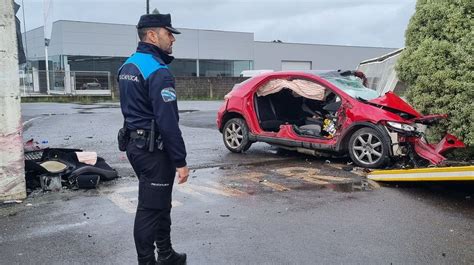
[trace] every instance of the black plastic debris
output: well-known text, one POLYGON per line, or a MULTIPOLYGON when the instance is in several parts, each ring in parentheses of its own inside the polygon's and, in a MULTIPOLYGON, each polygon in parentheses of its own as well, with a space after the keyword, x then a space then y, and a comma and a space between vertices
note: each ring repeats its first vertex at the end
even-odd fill
POLYGON ((87 189, 96 188, 100 181, 106 181, 114 179, 118 176, 116 171, 107 164, 103 158, 99 157, 94 165, 79 162, 76 152, 83 152, 79 149, 53 148, 48 148, 42 149, 35 146, 32 139, 25 144, 25 176, 27 189, 32 190, 40 187, 45 191, 58 191, 65 187, 72 189, 87 189))

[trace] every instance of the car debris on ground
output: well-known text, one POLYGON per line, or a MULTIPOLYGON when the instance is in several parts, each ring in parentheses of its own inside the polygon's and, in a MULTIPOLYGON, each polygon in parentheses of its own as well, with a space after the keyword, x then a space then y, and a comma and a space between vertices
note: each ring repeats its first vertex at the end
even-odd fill
POLYGON ((104 159, 100 157, 94 152, 85 152, 80 149, 40 147, 37 142, 32 139, 25 143, 24 147, 25 151, 25 175, 27 191, 30 193, 34 190, 40 188, 44 191, 59 191, 64 188, 71 189, 87 189, 96 188, 100 181, 106 181, 114 179, 118 177, 116 170, 109 166, 104 159))

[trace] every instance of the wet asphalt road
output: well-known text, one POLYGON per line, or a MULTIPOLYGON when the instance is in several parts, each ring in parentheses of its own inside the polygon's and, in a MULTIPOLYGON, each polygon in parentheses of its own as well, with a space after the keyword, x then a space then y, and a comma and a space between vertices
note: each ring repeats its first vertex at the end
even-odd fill
MULTIPOLYGON (((181 102, 181 126, 188 150, 188 162, 193 171, 188 184, 176 186, 173 197, 172 233, 175 249, 188 252, 189 264, 474 264, 474 210, 472 185, 392 185, 379 188, 368 186, 358 172, 341 170, 346 161, 311 157, 282 152, 265 144, 254 144, 246 154, 231 154, 225 149, 219 132, 214 128, 216 111, 220 102, 181 102)), ((132 233, 134 208, 136 204, 137 182, 124 155, 116 151, 115 134, 123 122, 116 104, 81 105, 69 104, 38 104, 23 104, 23 119, 26 124, 24 139, 34 138, 39 141, 47 141, 49 146, 79 148, 89 151, 95 151, 119 172, 121 178, 101 185, 97 190, 48 193, 34 192, 23 204, 0 206, 0 264, 136 264, 132 233)))

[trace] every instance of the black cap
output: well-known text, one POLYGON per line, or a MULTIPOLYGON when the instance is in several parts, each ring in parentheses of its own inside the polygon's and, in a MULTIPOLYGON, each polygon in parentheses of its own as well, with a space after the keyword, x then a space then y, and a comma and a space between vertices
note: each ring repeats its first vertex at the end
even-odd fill
POLYGON ((141 16, 137 26, 138 29, 142 28, 155 27, 163 27, 175 34, 181 34, 181 32, 171 26, 171 15, 169 14, 146 14, 141 16))

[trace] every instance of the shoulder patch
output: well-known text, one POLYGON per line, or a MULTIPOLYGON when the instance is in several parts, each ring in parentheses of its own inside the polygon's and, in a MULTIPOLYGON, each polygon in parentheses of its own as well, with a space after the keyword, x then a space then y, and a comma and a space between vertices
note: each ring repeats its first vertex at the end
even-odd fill
POLYGON ((162 89, 161 94, 162 97, 164 102, 168 102, 175 101, 177 97, 176 94, 176 90, 174 88, 170 87, 162 89))
MULTIPOLYGON (((163 68, 167 69, 168 67, 165 65, 163 65, 154 58, 151 54, 148 54, 137 52, 128 58, 124 64, 124 65, 129 64, 133 64, 138 68, 141 73, 141 74, 145 80, 154 72, 158 70, 163 68)), ((120 71, 123 66, 122 64, 122 67, 118 70, 120 71)))

